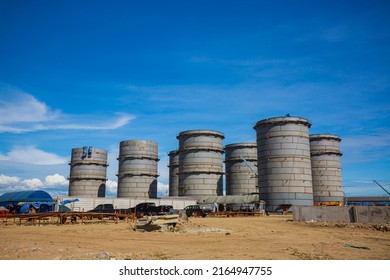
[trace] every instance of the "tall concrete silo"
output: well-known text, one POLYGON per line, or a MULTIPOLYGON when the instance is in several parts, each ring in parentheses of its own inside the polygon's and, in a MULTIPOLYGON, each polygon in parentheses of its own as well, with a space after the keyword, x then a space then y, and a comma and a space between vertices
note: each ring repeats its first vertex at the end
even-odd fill
POLYGON ((69 187, 68 196, 86 197, 105 197, 107 174, 107 151, 103 149, 88 147, 84 147, 82 148, 73 148, 72 151, 70 166, 69 187))
POLYGON ((257 136, 258 160, 258 180, 260 192, 260 198, 267 202, 267 207, 270 211, 276 210, 281 204, 304 205, 313 206, 313 194, 309 138, 308 129, 311 125, 307 119, 287 116, 288 117, 279 117, 262 120, 256 123, 255 128, 257 136))
POLYGON ((257 170, 257 143, 236 143, 234 144, 230 144, 225 146, 225 166, 226 188, 226 195, 237 195, 259 193, 258 185, 257 170))
POLYGON ((174 151, 169 152, 169 180, 169 196, 178 196, 179 194, 179 154, 178 150, 174 150, 174 151))
POLYGON ((223 195, 223 162, 222 157, 223 153, 222 140, 224 139, 224 135, 220 132, 212 130, 188 130, 180 133, 177 137, 179 141, 179 196, 196 196, 219 195, 223 195))
POLYGON ((118 186, 117 197, 122 198, 156 198, 157 196, 158 160, 158 145, 155 141, 141 140, 129 140, 120 142, 120 150, 118 160, 119 160, 118 171, 118 186))
POLYGON ((342 183, 341 167, 340 158, 341 160, 340 143, 341 139, 339 136, 331 134, 312 134, 310 137, 310 144, 312 172, 314 203, 319 204, 326 202, 343 204, 344 199, 342 183))

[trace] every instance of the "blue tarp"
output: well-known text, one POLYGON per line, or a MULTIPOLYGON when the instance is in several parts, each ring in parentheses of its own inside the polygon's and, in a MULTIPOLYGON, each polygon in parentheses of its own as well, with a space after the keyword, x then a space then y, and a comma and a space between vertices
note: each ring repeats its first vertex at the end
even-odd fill
MULTIPOLYGON (((43 202, 41 203, 31 203, 33 204, 28 203, 24 203, 17 212, 17 213, 21 213, 24 214, 29 213, 30 207, 34 207, 36 212, 43 213, 53 211, 53 204, 49 202, 43 202)), ((71 209, 63 205, 59 205, 59 211, 57 212, 66 212, 71 211, 71 209)))
POLYGON ((79 201, 79 199, 77 198, 70 200, 64 200, 61 202, 59 203, 62 205, 63 205, 79 201))
POLYGON ((40 212, 41 213, 50 211, 52 208, 52 203, 50 202, 36 202, 32 203, 24 203, 19 210, 20 213, 28 213, 31 206, 32 207, 34 208, 36 212, 40 212))
POLYGON ((23 191, 6 193, 0 196, 0 202, 48 202, 53 200, 51 196, 47 193, 47 192, 39 190, 37 191, 23 191))

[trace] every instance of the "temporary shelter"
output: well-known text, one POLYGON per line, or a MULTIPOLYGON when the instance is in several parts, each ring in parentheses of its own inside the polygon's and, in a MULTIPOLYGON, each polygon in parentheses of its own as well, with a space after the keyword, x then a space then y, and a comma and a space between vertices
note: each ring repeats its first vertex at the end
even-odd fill
POLYGON ((38 211, 45 212, 51 210, 53 198, 46 192, 41 190, 36 191, 23 191, 6 193, 0 196, 0 206, 6 206, 14 211, 23 213, 27 213, 32 206, 35 209, 39 209, 38 211))

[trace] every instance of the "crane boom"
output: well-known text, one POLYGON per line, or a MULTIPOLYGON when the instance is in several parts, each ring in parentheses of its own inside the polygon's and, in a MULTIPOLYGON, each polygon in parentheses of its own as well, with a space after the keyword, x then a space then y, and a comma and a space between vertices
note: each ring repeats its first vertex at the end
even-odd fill
POLYGON ((390 193, 381 185, 375 180, 372 181, 374 182, 380 187, 390 196, 390 193))

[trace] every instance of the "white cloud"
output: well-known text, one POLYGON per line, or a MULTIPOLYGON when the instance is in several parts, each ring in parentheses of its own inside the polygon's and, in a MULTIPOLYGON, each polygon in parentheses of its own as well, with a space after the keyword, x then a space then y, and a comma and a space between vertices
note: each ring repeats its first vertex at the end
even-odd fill
POLYGON ((37 190, 37 189, 46 191, 50 193, 55 196, 60 194, 65 196, 67 192, 67 187, 69 183, 64 176, 57 173, 54 174, 46 176, 44 180, 37 178, 31 178, 21 179, 17 177, 13 177, 2 174, 0 176, 0 195, 3 193, 20 191, 33 190, 37 190))
POLYGON ((159 197, 164 197, 169 195, 169 185, 167 184, 161 183, 163 182, 158 182, 157 188, 158 196, 159 197))
POLYGON ((12 185, 16 184, 20 182, 20 178, 18 177, 12 177, 1 174, 0 175, 0 185, 12 185))
POLYGON ((169 180, 169 167, 168 169, 169 162, 169 158, 168 153, 160 153, 159 156, 158 169, 159 177, 159 181, 166 182, 170 181, 169 180))
POLYGON ((110 146, 108 152, 108 157, 107 161, 108 161, 107 173, 107 177, 114 180, 113 181, 117 178, 116 175, 118 171, 118 162, 117 158, 119 154, 119 145, 117 144, 110 146))
POLYGON ((77 117, 81 119, 76 123, 72 123, 62 124, 48 125, 41 129, 60 129, 83 130, 110 130, 119 128, 127 124, 132 120, 136 118, 131 115, 123 114, 119 114, 119 116, 115 119, 106 120, 106 117, 90 116, 73 116, 72 118, 76 119, 77 117))
POLYGON ((44 184, 41 180, 37 178, 32 178, 34 179, 26 179, 21 182, 21 183, 29 189, 36 189, 44 186, 44 184))
POLYGON ((0 160, 15 162, 22 163, 26 163, 36 165, 51 165, 66 164, 68 159, 59 156, 55 154, 46 152, 38 149, 32 146, 23 147, 15 146, 12 150, 5 155, 0 153, 0 160))
POLYGON ((48 105, 29 94, 9 86, 0 84, 0 132, 17 133, 47 130, 110 130, 119 128, 128 124, 131 120, 135 119, 135 116, 121 113, 117 113, 116 116, 82 115, 75 115, 65 114, 59 110, 51 109, 48 105))
POLYGON ((110 194, 118 193, 117 192, 117 188, 118 184, 117 181, 113 181, 109 179, 106 182, 106 192, 110 194))
POLYGON ((61 175, 56 173, 56 174, 46 176, 45 179, 45 185, 50 186, 61 186, 68 185, 69 183, 69 182, 65 177, 61 175))
POLYGON ((0 124, 22 123, 45 122, 59 118, 60 112, 51 110, 47 105, 41 102, 31 95, 27 94, 15 89, 6 89, 0 88, 1 91, 5 91, 13 98, 5 99, 6 98, 0 99, 0 124))

